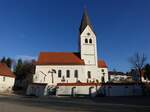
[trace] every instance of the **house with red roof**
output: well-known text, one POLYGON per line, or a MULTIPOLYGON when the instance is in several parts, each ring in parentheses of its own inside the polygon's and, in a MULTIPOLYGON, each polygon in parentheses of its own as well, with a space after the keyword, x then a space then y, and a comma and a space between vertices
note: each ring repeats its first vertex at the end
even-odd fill
POLYGON ((11 92, 14 85, 15 79, 15 75, 13 73, 7 65, 3 63, 0 63, 0 93, 4 93, 5 92, 6 93, 11 92))
MULTIPOLYGON (((36 65, 36 68, 35 73, 33 76, 33 83, 29 89, 27 90, 27 94, 34 93, 36 92, 34 91, 38 91, 37 94, 49 94, 52 89, 56 87, 59 88, 59 85, 64 84, 68 84, 73 83, 75 88, 76 84, 77 85, 87 85, 83 87, 87 87, 88 91, 91 86, 95 85, 95 83, 104 83, 108 82, 108 68, 104 60, 98 59, 97 52, 97 46, 96 35, 91 24, 86 10, 85 10, 82 17, 81 24, 79 30, 79 42, 77 42, 77 44, 79 43, 79 48, 80 48, 78 52, 40 52, 36 65), (37 90, 33 87, 37 87, 40 89, 38 90, 37 90), (43 86, 45 86, 46 90, 43 89, 43 86), (40 93, 42 89, 43 93, 40 93), (46 91, 46 93, 43 92, 46 91)), ((89 92, 84 92, 84 91, 81 93, 89 94, 89 92)), ((72 95, 72 92, 68 93, 72 95)))

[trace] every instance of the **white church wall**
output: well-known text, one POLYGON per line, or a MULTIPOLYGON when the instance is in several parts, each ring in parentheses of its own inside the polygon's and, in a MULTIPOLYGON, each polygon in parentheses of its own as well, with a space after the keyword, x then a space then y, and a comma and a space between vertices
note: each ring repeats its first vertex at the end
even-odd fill
POLYGON ((103 69, 105 74, 104 76, 105 80, 106 83, 108 80, 108 72, 107 68, 103 68, 100 69, 94 66, 86 66, 88 65, 80 66, 76 66, 78 65, 74 66, 64 65, 60 66, 48 65, 37 65, 36 67, 36 71, 34 76, 33 79, 33 83, 48 83, 50 85, 57 85, 57 83, 73 83, 78 81, 86 83, 89 82, 100 82, 102 81, 101 78, 103 75, 102 71, 101 70, 103 69), (70 77, 67 77, 66 75, 66 71, 69 70, 70 72, 70 77), (78 78, 75 77, 75 70, 79 71, 78 72, 78 78), (61 77, 58 77, 58 70, 61 70, 61 77), (48 71, 52 71, 52 69, 56 71, 56 73, 53 73, 53 75, 48 71), (88 76, 88 71, 91 72, 91 76, 89 79, 88 76), (63 80, 64 78, 64 82, 63 80))
POLYGON ((85 67, 85 77, 87 81, 88 79, 88 82, 95 82, 96 83, 98 79, 98 82, 100 82, 100 77, 98 71, 97 73, 98 68, 95 66, 91 66, 85 65, 84 69, 85 67), (92 73, 91 74, 91 78, 88 77, 88 72, 92 73))
POLYGON ((98 71, 100 75, 101 79, 101 83, 102 81, 102 76, 104 76, 104 81, 105 83, 109 81, 108 70, 108 68, 99 68, 98 71))
POLYGON ((87 81, 87 79, 90 81, 88 82, 93 82, 97 83, 97 80, 100 84, 102 81, 102 76, 104 76, 104 82, 108 82, 108 69, 106 68, 99 68, 95 66, 91 66, 85 65, 85 76, 87 81), (87 72, 90 71, 91 73, 91 78, 88 78, 88 77, 87 72))
POLYGON ((15 80, 16 79, 12 77, 0 76, 0 92, 11 92, 14 85, 15 80))
POLYGON ((69 66, 65 65, 60 66, 52 65, 37 65, 36 67, 36 71, 33 79, 33 83, 48 83, 50 85, 57 85, 57 83, 61 83, 62 82, 66 83, 73 82, 77 82, 79 80, 80 82, 84 82, 86 80, 84 80, 85 78, 84 77, 83 66, 73 66, 67 65, 69 66), (66 72, 68 69, 70 72, 70 77, 67 77, 66 72), (78 78, 75 77, 75 70, 79 71, 78 72, 78 78), (61 70, 61 77, 58 77, 58 70, 61 70), (55 74, 54 72, 52 76, 52 73, 49 73, 53 70, 57 71, 56 72, 55 74), (64 79, 65 81, 62 80, 64 79), (52 81, 53 79, 53 83, 52 81))

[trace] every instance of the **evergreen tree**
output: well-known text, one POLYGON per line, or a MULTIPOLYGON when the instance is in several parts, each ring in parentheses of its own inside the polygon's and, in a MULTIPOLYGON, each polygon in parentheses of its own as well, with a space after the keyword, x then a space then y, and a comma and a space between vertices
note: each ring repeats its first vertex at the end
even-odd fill
POLYGON ((6 63, 6 58, 4 56, 1 60, 1 63, 6 63))
POLYGON ((11 58, 7 58, 7 60, 4 56, 0 61, 1 63, 5 63, 10 69, 12 65, 12 61, 11 58))
POLYGON ((5 63, 6 63, 9 68, 11 68, 12 64, 12 62, 11 58, 7 58, 5 63))
POLYGON ((16 66, 14 70, 14 72, 16 75, 16 81, 19 82, 20 85, 15 85, 15 87, 23 87, 21 88, 25 90, 27 88, 28 84, 32 83, 32 80, 35 69, 35 66, 34 61, 24 61, 24 62, 20 59, 19 59, 16 66))
POLYGON ((16 76, 17 81, 18 79, 22 79, 22 74, 23 70, 22 72, 23 64, 23 63, 21 59, 19 59, 16 66, 14 70, 14 73, 16 76))

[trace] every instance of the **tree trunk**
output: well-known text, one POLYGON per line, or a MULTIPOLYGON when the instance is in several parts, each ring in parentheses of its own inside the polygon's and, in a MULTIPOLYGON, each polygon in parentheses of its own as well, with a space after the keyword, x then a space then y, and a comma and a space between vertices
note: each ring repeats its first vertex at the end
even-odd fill
POLYGON ((140 68, 138 69, 139 73, 139 81, 142 82, 142 72, 140 68))

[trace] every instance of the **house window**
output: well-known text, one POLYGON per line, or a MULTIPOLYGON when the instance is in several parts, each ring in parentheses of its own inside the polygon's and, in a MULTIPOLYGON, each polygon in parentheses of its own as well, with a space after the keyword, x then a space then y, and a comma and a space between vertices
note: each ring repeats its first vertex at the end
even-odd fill
POLYGON ((89 43, 92 43, 92 39, 89 39, 89 43))
POLYGON ((61 70, 58 70, 58 77, 61 77, 61 70))
POLYGON ((87 72, 88 78, 91 78, 91 72, 89 71, 87 72))
POLYGON ((5 81, 5 77, 3 77, 3 81, 5 81))
POLYGON ((75 78, 78 78, 78 70, 75 70, 74 74, 75 78))
POLYGON ((35 76, 35 80, 37 80, 37 76, 35 76))
POLYGON ((85 43, 88 43, 88 39, 85 39, 85 43))
POLYGON ((66 77, 69 78, 70 76, 70 71, 68 69, 66 72, 66 77))

